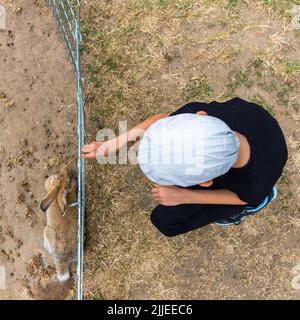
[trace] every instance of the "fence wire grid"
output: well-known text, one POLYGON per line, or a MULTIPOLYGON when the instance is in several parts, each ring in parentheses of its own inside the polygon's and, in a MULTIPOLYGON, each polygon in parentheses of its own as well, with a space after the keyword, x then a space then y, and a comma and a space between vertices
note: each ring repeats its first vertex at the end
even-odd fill
POLYGON ((83 249, 84 227, 85 203, 85 184, 84 161, 81 157, 81 150, 84 143, 84 103, 82 87, 81 67, 80 56, 81 33, 80 30, 80 0, 47 0, 57 24, 58 29, 65 44, 67 52, 74 69, 77 83, 77 154, 78 184, 78 202, 77 200, 78 212, 77 259, 77 277, 76 281, 77 293, 77 300, 83 300, 83 249))

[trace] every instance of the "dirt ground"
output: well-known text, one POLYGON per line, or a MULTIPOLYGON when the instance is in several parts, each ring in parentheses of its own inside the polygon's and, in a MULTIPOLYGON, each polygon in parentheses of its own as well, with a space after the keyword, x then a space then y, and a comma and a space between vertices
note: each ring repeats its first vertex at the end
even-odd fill
POLYGON ((155 113, 172 111, 189 101, 223 101, 236 96, 261 104, 279 120, 289 146, 290 157, 283 176, 278 184, 279 195, 276 201, 254 217, 248 219, 238 227, 222 228, 212 225, 175 238, 165 238, 150 224, 149 215, 154 205, 149 194, 151 186, 136 166, 114 165, 101 166, 91 161, 87 162, 87 226, 88 230, 85 266, 85 293, 87 298, 100 299, 300 299, 300 238, 299 185, 300 179, 299 162, 300 134, 299 130, 300 90, 299 82, 300 64, 299 54, 300 44, 300 34, 291 24, 291 10, 298 1, 278 0, 239 1, 235 0, 202 1, 190 0, 126 0, 100 1, 92 0, 84 3, 82 20, 84 40, 83 55, 87 104, 88 141, 95 140, 97 129, 111 128, 117 131, 119 120, 128 120, 129 127, 155 113))
POLYGON ((44 178, 57 171, 61 164, 76 151, 75 137, 76 111, 74 99, 76 95, 73 71, 67 59, 64 47, 56 31, 55 23, 44 1, 22 0, 16 1, 0 0, 0 4, 7 9, 6 30, 0 30, 0 160, 0 265, 6 269, 6 290, 0 290, 0 299, 64 299, 72 295, 72 281, 63 286, 57 284, 52 262, 43 249, 43 230, 46 220, 39 208, 39 204, 44 194, 44 178))

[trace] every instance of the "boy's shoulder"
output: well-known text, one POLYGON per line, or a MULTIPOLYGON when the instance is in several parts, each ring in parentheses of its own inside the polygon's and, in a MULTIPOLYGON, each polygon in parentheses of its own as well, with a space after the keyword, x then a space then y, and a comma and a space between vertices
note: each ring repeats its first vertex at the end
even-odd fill
POLYGON ((249 102, 238 97, 236 97, 229 100, 221 102, 215 100, 208 103, 195 101, 187 103, 171 114, 171 116, 183 113, 195 113, 199 111, 209 111, 213 112, 213 108, 219 109, 223 109, 229 112, 232 110, 250 111, 262 111, 263 113, 267 112, 264 108, 252 102, 249 102))

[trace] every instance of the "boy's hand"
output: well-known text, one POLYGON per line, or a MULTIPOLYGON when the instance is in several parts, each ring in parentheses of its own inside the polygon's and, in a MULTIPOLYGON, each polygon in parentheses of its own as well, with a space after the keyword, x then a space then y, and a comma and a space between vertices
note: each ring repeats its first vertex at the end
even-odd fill
POLYGON ((82 157, 85 158, 89 158, 96 159, 96 157, 107 157, 107 156, 117 152, 118 148, 118 140, 116 139, 111 139, 113 140, 105 141, 95 141, 91 143, 84 146, 83 145, 82 152, 82 157))
POLYGON ((151 192, 153 199, 157 201, 162 205, 167 206, 175 206, 177 205, 189 203, 189 192, 190 190, 185 189, 174 186, 164 186, 156 185, 152 188, 151 192))

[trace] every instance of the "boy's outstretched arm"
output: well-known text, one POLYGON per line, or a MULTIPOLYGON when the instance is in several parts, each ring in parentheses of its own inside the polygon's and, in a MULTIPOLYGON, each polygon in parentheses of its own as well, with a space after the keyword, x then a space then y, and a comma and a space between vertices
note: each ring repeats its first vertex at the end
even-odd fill
POLYGON ((246 205, 247 203, 241 200, 235 193, 225 189, 209 190, 193 190, 184 188, 180 188, 175 186, 165 186, 155 185, 151 191, 153 198, 161 204, 167 206, 173 206, 183 204, 209 204, 232 205, 246 205))
POLYGON ((129 142, 133 142, 138 140, 142 138, 146 130, 153 124, 157 121, 161 119, 165 118, 169 116, 169 114, 157 114, 147 119, 125 133, 111 140, 107 141, 95 141, 91 143, 84 146, 82 150, 82 157, 87 158, 96 158, 96 152, 98 156, 102 155, 106 157, 110 154, 116 153, 120 148, 129 142))

